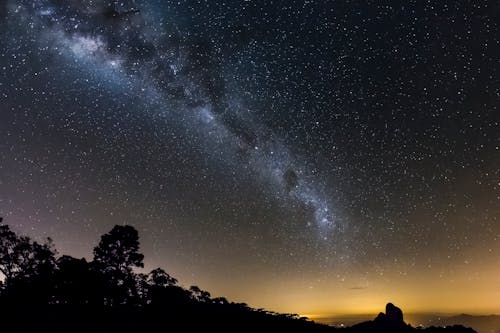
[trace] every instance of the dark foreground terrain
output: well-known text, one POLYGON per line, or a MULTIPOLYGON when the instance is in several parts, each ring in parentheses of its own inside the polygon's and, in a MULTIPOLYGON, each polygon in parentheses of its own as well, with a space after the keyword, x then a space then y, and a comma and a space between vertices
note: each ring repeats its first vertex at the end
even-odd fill
POLYGON ((39 333, 74 332, 81 333, 134 332, 326 332, 341 331, 346 333, 371 332, 438 332, 475 333, 472 329, 461 326, 435 327, 416 329, 405 323, 402 311, 391 303, 387 304, 385 313, 381 313, 373 320, 341 329, 319 324, 293 314, 280 314, 250 307, 243 303, 234 303, 220 297, 214 298, 207 292, 195 286, 185 289, 177 284, 177 280, 160 268, 154 269, 148 274, 136 273, 135 269, 143 266, 143 256, 139 251, 139 240, 137 230, 130 226, 116 226, 108 233, 102 236, 99 244, 95 247, 93 260, 89 262, 84 258, 80 259, 65 255, 59 256, 54 248, 50 239, 41 245, 27 237, 17 235, 0 221, 0 271, 5 278, 0 284, 0 333, 39 333))
POLYGON ((239 304, 194 304, 151 306, 142 308, 126 307, 111 308, 107 307, 95 308, 84 306, 69 306, 51 305, 43 307, 8 307, 2 309, 2 319, 0 331, 8 333, 21 332, 29 333, 68 332, 102 333, 107 332, 231 332, 324 332, 355 333, 370 332, 374 333, 391 332, 411 332, 475 333, 473 329, 458 325, 443 327, 415 328, 405 323, 399 318, 391 316, 391 309, 398 309, 389 303, 385 314, 381 313, 372 321, 365 322, 345 328, 337 328, 315 323, 304 318, 298 318, 287 315, 273 314, 244 307, 239 304))

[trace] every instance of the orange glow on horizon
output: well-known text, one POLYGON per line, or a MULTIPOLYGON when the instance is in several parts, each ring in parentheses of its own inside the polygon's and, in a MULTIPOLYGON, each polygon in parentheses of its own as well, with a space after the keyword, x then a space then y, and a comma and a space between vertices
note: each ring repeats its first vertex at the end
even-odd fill
POLYGON ((295 313, 311 318, 351 315, 377 314, 385 309, 386 303, 391 302, 398 306, 407 314, 413 313, 486 314, 496 314, 500 312, 500 286, 497 279, 498 273, 496 268, 500 266, 490 263, 483 266, 465 265, 455 270, 455 276, 441 276, 433 271, 402 277, 394 273, 385 275, 372 280, 363 287, 356 287, 359 277, 355 275, 340 282, 336 279, 324 280, 311 285, 312 278, 293 279, 282 277, 267 278, 263 276, 253 282, 247 289, 235 291, 230 284, 217 286, 215 295, 225 295, 230 301, 244 302, 253 307, 287 313, 295 313))

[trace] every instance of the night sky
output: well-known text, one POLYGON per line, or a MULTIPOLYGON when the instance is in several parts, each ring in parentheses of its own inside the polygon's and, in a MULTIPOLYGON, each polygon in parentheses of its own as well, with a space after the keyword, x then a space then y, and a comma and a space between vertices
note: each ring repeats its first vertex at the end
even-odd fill
POLYGON ((147 270, 161 265, 184 286, 195 284, 215 295, 266 309, 304 314, 371 312, 381 310, 389 300, 409 311, 500 311, 500 4, 496 1, 409 1, 161 0, 112 1, 108 0, 0 0, 0 214, 14 230, 38 239, 51 236, 60 252, 91 259, 91 250, 114 224, 131 224, 139 230, 147 270))

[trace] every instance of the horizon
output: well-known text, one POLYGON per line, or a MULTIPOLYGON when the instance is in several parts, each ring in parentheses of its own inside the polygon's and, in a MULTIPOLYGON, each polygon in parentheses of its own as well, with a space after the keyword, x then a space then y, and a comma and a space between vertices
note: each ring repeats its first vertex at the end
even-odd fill
POLYGON ((62 329, 66 330, 78 322, 78 330, 99 329, 109 332, 134 332, 161 327, 185 327, 192 331, 233 331, 238 327, 250 331, 266 329, 282 329, 307 332, 333 332, 343 327, 350 332, 444 332, 479 333, 494 332, 500 324, 500 316, 491 318, 467 316, 449 317, 430 315, 404 315, 400 308, 391 303, 387 303, 384 312, 380 312, 376 317, 360 315, 324 318, 320 317, 307 318, 296 314, 282 313, 254 308, 245 303, 230 302, 224 297, 214 297, 207 291, 195 286, 185 288, 178 284, 177 280, 161 268, 156 268, 147 273, 134 272, 134 268, 144 268, 144 255, 140 252, 139 231, 130 225, 116 225, 107 233, 102 235, 98 244, 93 250, 94 256, 92 261, 59 254, 50 238, 41 243, 13 231, 0 220, 0 271, 6 276, 0 284, 0 310, 9 318, 2 323, 2 330, 9 332, 25 331, 30 332, 53 332, 62 329), (198 319, 194 324, 192 318, 198 319))
POLYGON ((278 312, 317 314, 335 312, 352 314, 376 311, 390 300, 407 312, 500 312, 499 268, 500 264, 500 118, 500 29, 498 21, 500 2, 426 1, 317 1, 100 0, 94 1, 0 0, 0 215, 15 232, 39 240, 51 236, 59 252, 92 260, 92 250, 114 225, 131 225, 138 231, 147 271, 160 266, 186 286, 196 285, 212 294, 278 312))
MULTIPOLYGON (((407 322, 407 317, 412 318, 416 316, 424 316, 441 317, 446 318, 459 316, 463 315, 477 317, 482 317, 499 316, 500 318, 500 313, 466 312, 432 312, 434 311, 426 312, 427 311, 419 312, 409 312, 405 311, 403 307, 400 308, 405 312, 403 312, 405 322, 411 323, 413 325, 415 321, 414 319, 409 319, 407 322)), ((324 319, 334 319, 338 320, 346 318, 357 318, 355 317, 364 318, 370 318, 370 320, 374 319, 379 313, 383 313, 384 307, 380 307, 379 312, 353 313, 335 313, 313 314, 299 314, 299 315, 308 317, 309 319, 314 320, 319 318, 324 319)))
MULTIPOLYGON (((500 308, 494 297, 481 297, 478 293, 478 289, 474 289, 475 299, 479 304, 486 299, 494 300, 491 306, 481 309, 477 304, 473 303, 474 297, 467 297, 468 307, 461 306, 459 302, 455 302, 455 307, 451 307, 449 298, 443 297, 445 292, 432 294, 437 299, 442 299, 445 303, 440 303, 435 300, 428 300, 427 303, 433 306, 420 305, 421 301, 415 296, 421 293, 415 288, 409 291, 403 292, 392 291, 394 286, 387 287, 386 294, 378 289, 376 293, 377 297, 364 296, 359 294, 364 292, 370 287, 348 287, 349 281, 342 281, 347 296, 328 303, 321 303, 324 298, 328 298, 328 288, 319 291, 322 296, 304 296, 310 300, 310 308, 323 309, 314 311, 302 310, 294 304, 303 304, 304 295, 293 295, 289 292, 275 293, 271 299, 262 296, 272 294, 265 283, 260 285, 263 289, 259 292, 251 293, 255 299, 239 295, 242 293, 247 294, 244 287, 235 294, 233 290, 220 291, 208 285, 199 284, 194 277, 187 278, 167 269, 168 273, 179 280, 179 285, 187 289, 190 286, 195 285, 210 292, 213 297, 224 297, 231 301, 239 303, 245 303, 254 308, 259 308, 280 313, 295 313, 312 319, 316 318, 333 319, 352 316, 366 318, 384 311, 385 305, 390 302, 398 306, 402 309, 405 316, 422 315, 441 315, 447 317, 463 314, 477 316, 500 315, 494 311, 500 308), (401 295, 406 294, 408 299, 404 300, 401 295), (383 296, 390 294, 395 297, 383 296)), ((145 256, 144 268, 136 268, 137 272, 146 273, 159 266, 149 261, 145 256)), ((313 288, 307 287, 300 290, 289 286, 285 286, 282 280, 280 288, 304 292, 305 294, 313 288)), ((76 255, 77 259, 81 257, 91 261, 92 257, 91 248, 85 256, 76 255)), ((473 283, 467 279, 461 282, 468 286, 473 283)), ((491 276, 493 280, 495 275, 484 270, 486 276, 491 276)), ((428 290, 431 284, 422 284, 424 290, 428 290)), ((219 283, 227 286, 228 281, 222 279, 219 283)), ((454 293, 460 298, 464 298, 464 293, 454 293)), ((75 254, 59 251, 59 255, 70 254, 75 254)), ((57 241, 54 240, 55 247, 59 249, 57 241)), ((486 290, 483 295, 491 296, 486 290)), ((330 288, 336 292, 338 292, 338 288, 330 288)), ((97 245, 97 240, 90 247, 97 245)), ((416 277, 421 283, 421 277, 416 277)), ((142 237, 139 233, 139 242, 142 237)), ((436 289, 443 289, 438 286, 436 289)), ((493 265, 491 269, 495 271, 493 265)))

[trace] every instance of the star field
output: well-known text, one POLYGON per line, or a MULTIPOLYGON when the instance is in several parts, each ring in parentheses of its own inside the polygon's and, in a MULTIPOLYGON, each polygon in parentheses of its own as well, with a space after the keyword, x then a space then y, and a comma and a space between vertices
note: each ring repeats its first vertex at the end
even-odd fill
POLYGON ((358 311, 349 300, 370 306, 383 297, 397 297, 417 309, 425 309, 434 296, 447 310, 466 299, 472 308, 493 309, 500 304, 484 300, 493 291, 492 268, 500 263, 500 194, 499 143, 500 62, 499 5, 493 1, 200 1, 10 0, 0 2, 0 214, 14 229, 35 237, 52 236, 61 252, 88 257, 99 236, 115 224, 131 224, 139 230, 147 266, 163 266, 183 284, 195 283, 217 295, 223 295, 258 306, 290 312, 358 311), (464 294, 446 304, 435 294, 419 297, 422 280, 444 293, 460 288, 464 294), (472 292, 478 282, 485 288, 472 292))

